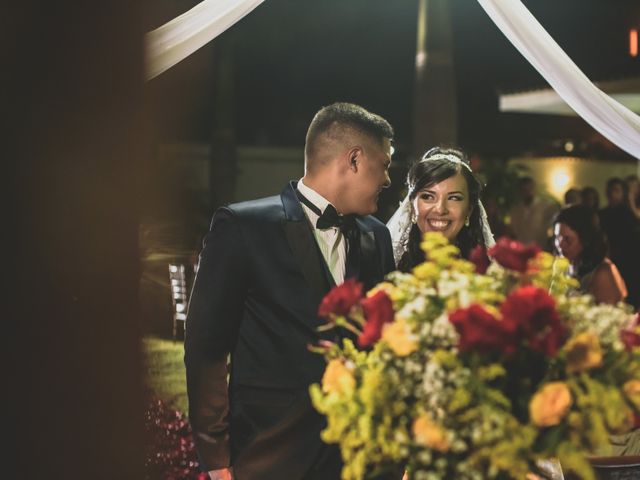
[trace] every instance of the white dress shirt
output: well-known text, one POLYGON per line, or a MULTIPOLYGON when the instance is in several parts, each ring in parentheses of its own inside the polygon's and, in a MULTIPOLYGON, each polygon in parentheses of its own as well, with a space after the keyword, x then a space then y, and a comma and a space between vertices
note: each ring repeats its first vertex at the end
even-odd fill
MULTIPOLYGON (((313 210, 303 203, 301 203, 304 211, 312 226, 315 237, 319 247, 333 277, 336 284, 340 284, 344 281, 346 266, 346 255, 347 251, 345 238, 338 227, 332 227, 325 229, 320 229, 316 228, 316 223, 319 217, 313 210)), ((331 203, 314 190, 304 184, 302 179, 298 182, 297 187, 301 194, 313 204, 322 212, 331 203)))

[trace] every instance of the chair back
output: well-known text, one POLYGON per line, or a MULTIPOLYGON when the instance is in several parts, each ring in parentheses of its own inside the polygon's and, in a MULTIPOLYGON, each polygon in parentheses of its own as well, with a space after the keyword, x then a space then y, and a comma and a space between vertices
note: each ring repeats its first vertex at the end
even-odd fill
POLYGON ((169 271, 170 288, 173 311, 172 333, 174 338, 176 338, 179 322, 182 322, 183 329, 187 317, 188 301, 189 295, 187 281, 187 266, 184 264, 174 264, 172 263, 168 265, 169 271))

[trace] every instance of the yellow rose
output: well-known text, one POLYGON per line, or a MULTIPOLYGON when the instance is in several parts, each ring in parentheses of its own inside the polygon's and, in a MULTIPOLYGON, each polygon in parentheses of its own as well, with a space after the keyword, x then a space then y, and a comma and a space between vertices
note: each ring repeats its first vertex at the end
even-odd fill
POLYGON ((603 355, 599 341, 597 336, 590 332, 584 332, 569 340, 565 347, 567 358, 567 373, 575 373, 582 372, 602 365, 603 355))
POLYGON ((412 272, 415 277, 420 280, 434 280, 440 273, 441 268, 431 262, 424 262, 415 267, 412 272))
POLYGON ((355 380, 351 371, 341 359, 332 359, 328 364, 325 370, 322 380, 322 388, 325 393, 342 393, 355 387, 355 380))
POLYGON ((640 380, 634 380, 636 379, 627 381, 624 385, 623 389, 627 397, 632 403, 636 408, 640 409, 640 380))
POLYGON ((449 442, 446 437, 446 433, 443 428, 432 421, 428 415, 423 414, 414 420, 412 430, 416 442, 438 451, 445 452, 449 450, 449 442))
POLYGON ((529 406, 530 417, 533 424, 540 427, 546 427, 556 425, 566 416, 572 403, 571 394, 567 385, 563 382, 552 382, 547 384, 534 395, 531 400, 529 406))
POLYGON ((416 350, 418 345, 417 340, 410 330, 406 322, 403 318, 398 318, 394 321, 384 325, 381 338, 385 341, 394 352, 397 355, 402 357, 410 354, 416 350))
POLYGON ((404 296, 404 292, 393 284, 389 282, 381 282, 366 293, 366 297, 369 298, 373 296, 380 291, 384 291, 388 295, 390 299, 394 302, 400 299, 404 296))

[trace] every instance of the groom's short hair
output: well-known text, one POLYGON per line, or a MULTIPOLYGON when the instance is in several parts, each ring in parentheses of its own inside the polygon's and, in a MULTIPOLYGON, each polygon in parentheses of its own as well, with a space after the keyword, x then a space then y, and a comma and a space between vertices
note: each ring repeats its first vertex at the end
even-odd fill
POLYGON ((394 134, 393 129, 387 120, 376 114, 369 112, 364 108, 355 104, 339 102, 324 107, 317 112, 309 126, 306 137, 305 148, 305 161, 307 169, 313 168, 315 161, 323 162, 322 153, 330 144, 345 143, 357 134, 366 136, 382 145, 384 138, 392 139, 394 134))

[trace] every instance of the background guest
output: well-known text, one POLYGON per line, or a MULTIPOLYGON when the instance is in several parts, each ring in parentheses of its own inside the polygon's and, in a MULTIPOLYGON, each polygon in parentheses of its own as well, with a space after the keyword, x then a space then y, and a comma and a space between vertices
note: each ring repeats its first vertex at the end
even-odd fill
POLYGON ((510 209, 511 229, 516 240, 526 244, 537 244, 539 247, 548 251, 551 250, 550 233, 552 219, 559 209, 559 205, 556 201, 541 195, 536 191, 536 183, 532 177, 526 176, 519 179, 518 185, 519 201, 510 209))
POLYGON ((625 299, 627 292, 625 284, 616 266, 606 255, 606 243, 604 235, 600 229, 597 214, 587 206, 581 205, 572 205, 561 210, 556 217, 554 223, 554 230, 555 244, 557 251, 570 261, 573 275, 579 280, 581 292, 592 294, 597 302, 614 304, 625 299))
POLYGON ((627 185, 623 180, 614 176, 607 181, 606 190, 608 205, 599 211, 600 225, 606 236, 609 244, 609 255, 612 261, 617 265, 629 291, 628 302, 638 309, 640 302, 640 257, 637 250, 640 244, 640 223, 629 207, 627 185))
POLYGON ((640 183, 637 175, 630 175, 625 178, 628 192, 628 203, 631 210, 634 214, 637 219, 640 219, 640 183))
POLYGON ((581 203, 587 206, 595 211, 598 211, 600 207, 599 208, 600 203, 598 191, 594 187, 588 186, 581 189, 581 203))
POLYGON ((565 192, 564 197, 564 202, 565 206, 581 203, 581 194, 580 190, 574 187, 572 187, 565 192))

